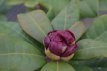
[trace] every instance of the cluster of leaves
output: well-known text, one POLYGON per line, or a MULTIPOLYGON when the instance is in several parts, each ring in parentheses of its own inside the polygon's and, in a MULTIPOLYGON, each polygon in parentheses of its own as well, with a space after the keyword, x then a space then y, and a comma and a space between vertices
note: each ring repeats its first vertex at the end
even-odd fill
MULTIPOLYGON (((49 18, 53 18, 53 14, 55 14, 55 15, 59 13, 71 0, 16 0, 18 1, 14 0, 1 0, 0 3, 0 7, 4 9, 5 11, 5 7, 7 10, 7 6, 9 8, 11 8, 11 6, 19 4, 23 4, 29 8, 33 8, 34 10, 34 7, 38 5, 39 4, 40 4, 46 8, 47 11, 48 9, 47 14, 49 17, 49 18)), ((100 0, 78 0, 79 4, 78 7, 80 7, 80 14, 81 16, 80 17, 84 18, 89 17, 93 17, 97 16, 97 12, 100 7, 100 10, 106 10, 106 4, 103 3, 106 3, 105 0, 101 0, 101 3, 100 0)))
POLYGON ((3 71, 87 71, 101 71, 107 71, 107 44, 107 23, 107 16, 106 14, 101 16, 99 16, 98 12, 101 11, 106 11, 106 0, 58 0, 10 0, 1 0, 0 3, 1 12, 0 19, 0 70, 3 71), (78 49, 76 53, 75 54, 74 58, 67 62, 62 61, 56 62, 50 61, 52 62, 47 62, 44 52, 43 41, 44 37, 46 36, 49 31, 54 30, 65 30, 63 29, 68 29, 72 31, 74 34, 76 38, 78 45, 78 49), (20 26, 18 22, 11 22, 7 21, 3 11, 7 11, 7 8, 2 8, 2 6, 14 5, 22 3, 23 3, 28 7, 33 7, 38 4, 40 4, 47 8, 48 10, 47 14, 42 11, 43 10, 38 10, 23 14, 18 15, 18 19, 20 23, 20 26), (80 20, 80 19, 89 17, 96 17, 90 28, 88 30, 80 20), (51 16, 54 13, 55 18, 52 19, 51 16), (51 17, 52 21, 49 20, 51 17))

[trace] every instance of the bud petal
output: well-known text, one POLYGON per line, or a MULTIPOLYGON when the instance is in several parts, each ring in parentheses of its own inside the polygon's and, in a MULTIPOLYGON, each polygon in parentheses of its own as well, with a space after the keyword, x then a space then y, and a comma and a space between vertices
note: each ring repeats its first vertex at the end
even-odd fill
POLYGON ((44 43, 46 47, 47 48, 48 48, 50 41, 49 37, 47 37, 43 40, 46 41, 44 43))
POLYGON ((65 48, 66 47, 62 47, 65 45, 61 44, 63 43, 57 42, 58 43, 54 42, 49 43, 52 44, 48 47, 50 47, 49 50, 54 54, 60 56, 63 52, 65 48))
POLYGON ((47 36, 44 40, 45 50, 45 54, 52 60, 60 60, 60 59, 64 60, 68 60, 73 57, 75 50, 76 52, 77 46, 77 45, 75 41, 75 37, 74 37, 73 33, 67 30, 55 30, 57 31, 53 31, 49 32, 47 36))
POLYGON ((45 53, 49 59, 50 57, 52 61, 53 60, 60 60, 60 56, 54 55, 56 54, 51 53, 49 49, 45 49, 45 53))
POLYGON ((73 59, 74 54, 71 55, 67 57, 61 57, 61 60, 67 61, 71 59, 72 57, 73 59))
POLYGON ((62 57, 67 57, 74 53, 76 51, 77 47, 77 45, 75 44, 73 45, 68 47, 66 51, 62 54, 62 57))

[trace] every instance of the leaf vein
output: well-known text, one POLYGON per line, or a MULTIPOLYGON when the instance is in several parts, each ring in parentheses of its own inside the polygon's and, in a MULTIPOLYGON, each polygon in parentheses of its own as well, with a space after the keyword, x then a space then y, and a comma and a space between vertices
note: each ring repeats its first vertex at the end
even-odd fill
POLYGON ((37 56, 40 57, 45 57, 40 55, 35 54, 23 53, 3 53, 1 54, 0 55, 0 56, 5 55, 31 55, 37 57, 37 56))

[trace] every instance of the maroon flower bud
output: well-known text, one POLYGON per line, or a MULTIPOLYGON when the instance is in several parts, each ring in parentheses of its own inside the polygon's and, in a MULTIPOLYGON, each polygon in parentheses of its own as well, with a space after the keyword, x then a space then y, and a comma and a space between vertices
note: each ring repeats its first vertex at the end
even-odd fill
POLYGON ((53 31, 49 32, 47 36, 44 40, 45 50, 45 54, 48 55, 46 56, 52 60, 66 60, 66 61, 72 58, 74 54, 75 50, 76 52, 77 46, 77 45, 75 41, 75 37, 73 33, 68 30, 55 30, 57 31, 53 31))

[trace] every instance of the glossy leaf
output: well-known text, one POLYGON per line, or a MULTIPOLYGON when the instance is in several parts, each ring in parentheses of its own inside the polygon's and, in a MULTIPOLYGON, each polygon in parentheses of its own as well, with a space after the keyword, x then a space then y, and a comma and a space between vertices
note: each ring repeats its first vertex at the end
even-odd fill
POLYGON ((39 2, 36 0, 25 0, 24 5, 28 7, 34 8, 39 2))
POLYGON ((80 0, 80 13, 82 18, 89 17, 93 17, 97 16, 98 9, 99 7, 98 6, 98 2, 100 1, 96 0, 80 0))
POLYGON ((96 58, 98 59, 94 59, 88 60, 90 59, 86 60, 72 60, 71 59, 70 64, 74 65, 72 66, 77 70, 75 71, 103 71, 105 67, 106 69, 107 65, 107 58, 96 58), (83 70, 83 69, 84 69, 85 70, 83 70))
POLYGON ((18 15, 18 19, 20 23, 20 24, 24 31, 37 40, 42 43, 44 38, 47 34, 48 32, 52 31, 52 27, 49 20, 44 12, 40 10, 37 10, 29 13, 23 14, 18 15))
POLYGON ((28 7, 33 8, 39 3, 38 0, 16 0, 18 1, 12 0, 8 0, 7 3, 9 6, 21 4, 23 4, 28 7))
POLYGON ((24 39, 24 34, 23 36, 22 31, 19 25, 17 24, 19 23, 13 22, 9 22, 1 21, 0 24, 0 33, 1 33, 13 36, 17 37, 18 39, 23 37, 24 39), (14 32, 14 33, 13 34, 13 32, 14 32))
POLYGON ((94 71, 91 67, 85 66, 77 66, 75 67, 76 71, 94 71))
POLYGON ((99 0, 99 5, 100 11, 107 11, 107 0, 99 0))
POLYGON ((70 1, 71 0, 38 0, 41 4, 46 5, 49 7, 50 6, 51 6, 55 14, 58 14, 70 1))
POLYGON ((19 39, 28 40, 26 41, 32 42, 30 38, 29 40, 26 34, 25 36, 25 34, 22 30, 19 24, 15 22, 7 22, 1 21, 0 24, 0 33, 1 33, 5 34, 10 35, 19 39))
POLYGON ((7 36, 11 35, 10 36, 20 39, 24 40, 30 43, 35 46, 39 46, 39 48, 37 49, 43 50, 43 46, 36 41, 27 34, 24 32, 23 31, 20 26, 19 23, 13 22, 7 22, 1 21, 0 24, 0 33, 6 34, 7 36))
POLYGON ((70 65, 64 62, 50 62, 48 63, 43 67, 41 71, 75 71, 73 67, 70 65))
POLYGON ((89 59, 96 58, 107 57, 107 44, 103 42, 99 41, 97 41, 89 39, 84 39, 78 42, 78 44, 79 49, 78 49, 76 54, 75 55, 75 59, 89 59))
POLYGON ((94 71, 93 67, 94 69, 94 64, 93 66, 89 66, 89 64, 93 64, 91 63, 95 61, 93 60, 72 60, 72 58, 69 62, 72 66, 73 64, 73 66, 76 70, 77 71, 94 71))
POLYGON ((14 38, 15 37, 8 36, 2 33, 0 33, 0 70, 3 71, 31 71, 36 70, 41 67, 41 66, 45 64, 45 60, 44 55, 43 57, 40 51, 38 51, 38 49, 34 47, 30 44, 22 40, 14 38))
POLYGON ((18 1, 12 0, 7 0, 7 4, 10 5, 14 5, 21 4, 25 1, 23 0, 16 0, 18 1))
POLYGON ((70 28, 73 24, 79 20, 79 9, 78 0, 73 0, 64 8, 66 9, 64 9, 53 19, 52 24, 55 30, 62 30, 70 28))
POLYGON ((97 38, 103 34, 107 31, 107 23, 106 25, 107 21, 107 15, 103 15, 99 17, 93 22, 93 23, 87 32, 84 36, 84 38, 96 39, 97 38))
POLYGON ((77 40, 85 33, 86 29, 85 25, 81 22, 76 22, 78 23, 73 24, 69 30, 73 32, 75 36, 76 40, 77 40))
POLYGON ((98 37, 95 39, 98 41, 107 42, 107 31, 106 31, 98 37))
POLYGON ((26 6, 32 8, 33 8, 39 3, 48 7, 51 6, 55 14, 56 14, 62 10, 69 2, 69 0, 20 0, 16 1, 12 0, 8 0, 7 4, 8 2, 8 5, 13 5, 22 4, 22 3, 26 6))
POLYGON ((107 58, 94 58, 96 59, 92 59, 88 60, 90 59, 84 60, 72 60, 72 59, 68 62, 71 64, 76 67, 81 66, 88 66, 93 68, 102 67, 107 67, 107 58))

